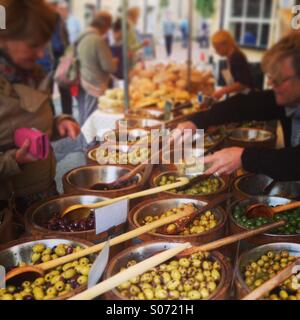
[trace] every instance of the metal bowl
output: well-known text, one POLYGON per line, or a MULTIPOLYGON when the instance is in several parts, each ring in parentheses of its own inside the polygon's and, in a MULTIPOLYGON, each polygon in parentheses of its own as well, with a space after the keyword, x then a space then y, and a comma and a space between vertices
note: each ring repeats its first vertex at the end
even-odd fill
MULTIPOLYGON (((263 194, 263 190, 274 180, 267 176, 259 174, 257 175, 250 174, 244 176, 238 177, 234 182, 234 188, 238 198, 242 198, 254 196, 258 196, 263 194)), ((278 182, 271 191, 269 195, 272 196, 277 196, 286 198, 295 199, 300 198, 300 181, 292 181, 288 182, 278 182)))
MULTIPOLYGON (((183 175, 178 172, 179 171, 170 171, 162 172, 156 171, 153 175, 151 180, 151 184, 153 187, 157 187, 158 185, 158 183, 157 183, 161 178, 162 176, 169 175, 180 177, 183 175)), ((220 186, 218 190, 216 192, 212 193, 201 194, 192 196, 184 195, 180 195, 188 198, 192 197, 193 198, 201 197, 199 198, 204 197, 209 196, 207 197, 213 196, 220 193, 224 192, 227 188, 228 187, 227 182, 222 178, 224 177, 215 177, 219 179, 221 185, 220 186)), ((178 195, 177 193, 173 193, 169 191, 163 193, 173 195, 178 195)))
MULTIPOLYGON (((198 209, 208 204, 206 202, 182 197, 180 198, 167 199, 155 200, 157 201, 149 200, 142 203, 136 207, 130 212, 129 219, 129 225, 133 228, 141 227, 143 219, 147 216, 153 216, 160 215, 167 211, 180 206, 184 204, 193 203, 198 209)), ((183 241, 183 240, 194 243, 204 243, 215 240, 221 237, 225 232, 225 225, 227 218, 225 211, 222 208, 218 207, 212 210, 218 222, 216 226, 212 229, 203 233, 190 235, 186 236, 178 235, 164 235, 154 232, 150 232, 148 233, 154 240, 160 238, 170 241, 174 240, 179 241, 183 241)))
POLYGON ((111 144, 118 144, 116 143, 124 144, 126 143, 130 145, 143 141, 143 139, 148 137, 148 139, 146 139, 149 145, 151 141, 150 136, 148 131, 143 129, 133 129, 124 132, 117 130, 113 130, 105 133, 104 136, 104 141, 105 141, 111 144))
POLYGON ((132 119, 122 119, 117 121, 116 123, 116 127, 121 129, 126 128, 130 130, 131 129, 141 128, 146 129, 152 129, 161 128, 164 126, 163 122, 158 120, 152 119, 141 119, 135 118, 137 119, 130 118, 132 119), (126 122, 126 126, 125 124, 124 122, 126 122))
POLYGON ((92 243, 79 239, 57 238, 53 238, 48 238, 34 239, 34 240, 30 238, 22 240, 20 240, 25 242, 17 244, 12 243, 7 245, 7 248, 0 252, 0 265, 2 265, 6 268, 12 268, 18 265, 22 262, 27 264, 31 264, 32 247, 37 244, 43 244, 47 246, 52 248, 59 244, 63 244, 75 246, 79 245, 86 248, 92 245, 92 243))
MULTIPOLYGON (((122 267, 126 266, 127 262, 131 260, 135 260, 139 262, 151 257, 155 254, 165 250, 167 250, 175 247, 179 244, 175 242, 157 241, 152 241, 128 248, 113 258, 108 267, 104 276, 104 279, 107 279, 118 273, 122 267)), ((217 252, 211 252, 213 260, 218 261, 221 266, 221 272, 222 278, 217 290, 207 299, 210 300, 224 299, 228 297, 228 290, 231 277, 231 268, 228 261, 224 256, 217 252)), ((112 299, 117 300, 123 300, 124 298, 120 295, 116 289, 106 294, 105 297, 108 300, 112 299)))
POLYGON ((231 140, 235 141, 248 142, 265 142, 267 141, 275 138, 274 134, 272 132, 260 129, 248 128, 239 128, 231 131, 228 138, 231 140))
MULTIPOLYGON (((291 202, 291 200, 286 198, 275 197, 267 196, 261 196, 257 197, 254 197, 234 202, 230 207, 229 211, 230 215, 229 213, 230 222, 236 226, 243 229, 243 230, 247 230, 246 228, 240 225, 239 226, 233 216, 233 211, 236 205, 239 205, 246 208, 249 206, 260 203, 265 204, 271 207, 274 207, 287 204, 291 202)), ((274 239, 275 240, 270 239, 270 242, 276 241, 276 240, 279 236, 284 238, 288 241, 291 237, 291 235, 283 235, 270 233, 266 233, 263 235, 265 235, 274 239)))
MULTIPOLYGON (((67 173, 64 177, 64 186, 68 185, 69 186, 68 190, 65 189, 66 192, 70 191, 72 192, 75 188, 77 193, 85 194, 91 192, 91 187, 98 183, 109 183, 113 182, 130 171, 130 169, 125 166, 116 166, 104 165, 102 166, 85 166, 74 169, 67 173)), ((138 183, 128 187, 121 189, 123 190, 130 191, 136 188, 138 184, 140 184, 142 180, 142 175, 138 174, 136 177, 138 178, 138 183)), ((108 194, 112 191, 100 191, 108 194)))
POLYGON ((238 298, 241 298, 246 295, 250 293, 250 289, 246 284, 243 278, 242 274, 243 270, 247 264, 251 261, 256 260, 265 253, 270 250, 275 251, 280 251, 285 250, 289 251, 290 255, 296 256, 300 256, 300 244, 288 243, 271 243, 273 244, 268 244, 260 246, 249 251, 241 255, 238 261, 236 273, 236 285, 238 298))
MULTIPOLYGON (((141 150, 149 150, 148 147, 144 147, 136 146, 125 145, 119 144, 121 145, 111 145, 107 148, 103 146, 103 150, 108 150, 113 153, 117 152, 123 155, 125 159, 127 159, 128 164, 132 165, 136 165, 142 162, 132 163, 128 159, 128 156, 134 152, 134 151, 141 150)), ((94 164, 96 163, 101 165, 101 159, 98 163, 97 156, 97 152, 100 147, 98 146, 88 151, 87 157, 90 164, 94 164)), ((116 164, 119 164, 120 162, 117 156, 115 157, 114 155, 114 157, 116 164)), ((123 157, 121 158, 123 163, 123 157)))

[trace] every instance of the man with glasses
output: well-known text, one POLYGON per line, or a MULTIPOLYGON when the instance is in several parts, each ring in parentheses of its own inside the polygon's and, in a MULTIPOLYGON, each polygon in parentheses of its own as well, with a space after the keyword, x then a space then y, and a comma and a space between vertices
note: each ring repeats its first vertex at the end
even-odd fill
POLYGON ((275 150, 263 148, 241 148, 235 147, 225 149, 205 158, 205 162, 212 165, 206 173, 229 174, 240 168, 252 173, 263 174, 270 176, 274 179, 283 181, 300 180, 300 33, 294 32, 284 38, 267 51, 263 59, 262 64, 263 71, 268 75, 268 83, 273 90, 259 91, 254 91, 246 95, 238 95, 223 102, 218 103, 213 106, 211 110, 199 114, 191 119, 194 122, 187 122, 179 125, 180 129, 190 128, 195 129, 196 125, 200 128, 207 128, 213 125, 220 125, 232 122, 249 121, 254 120, 259 121, 280 120, 283 126, 285 133, 286 148, 275 150))

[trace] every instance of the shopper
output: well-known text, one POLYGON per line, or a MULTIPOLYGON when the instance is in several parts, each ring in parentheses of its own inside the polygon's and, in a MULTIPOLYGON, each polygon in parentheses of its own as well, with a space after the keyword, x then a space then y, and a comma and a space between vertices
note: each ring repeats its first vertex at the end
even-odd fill
POLYGON ((149 40, 142 40, 142 38, 140 34, 136 28, 140 17, 140 11, 139 7, 133 7, 128 9, 127 15, 128 19, 128 36, 129 58, 129 67, 132 68, 136 65, 135 64, 142 60, 142 56, 140 54, 140 50, 146 46, 149 45, 149 40))
POLYGON ((4 0, 0 3, 6 7, 7 28, 0 31, 0 146, 0 207, 6 207, 10 198, 11 205, 15 204, 21 214, 34 202, 56 194, 56 188, 54 180, 55 174, 55 159, 52 149, 46 160, 38 161, 29 154, 30 140, 26 140, 21 148, 16 147, 13 139, 15 130, 19 128, 35 128, 43 132, 48 133, 50 138, 57 136, 68 136, 75 139, 79 132, 79 127, 70 116, 60 116, 54 120, 50 104, 51 98, 41 69, 36 63, 37 59, 43 57, 45 48, 55 29, 57 16, 43 0, 4 0))
MULTIPOLYGON (((252 92, 247 95, 238 95, 224 102, 220 102, 213 106, 211 110, 198 115, 192 119, 200 128, 206 128, 212 125, 219 125, 232 122, 255 120, 260 121, 278 119, 282 120, 284 124, 288 122, 288 117, 291 117, 292 124, 291 147, 287 147, 279 150, 251 148, 239 148, 237 147, 225 149, 205 158, 205 162, 213 165, 206 173, 230 174, 241 167, 248 172, 267 175, 276 180, 300 180, 300 168, 299 164, 300 158, 300 50, 300 33, 295 32, 285 37, 270 49, 265 55, 262 62, 262 66, 269 79, 269 83, 273 90, 257 92, 252 92)), ((193 123, 188 122, 179 125, 180 129, 191 128, 196 128, 193 123)))
POLYGON ((82 127, 88 118, 97 108, 98 106, 98 98, 107 90, 111 74, 115 72, 117 67, 118 61, 112 57, 112 53, 107 43, 106 39, 104 39, 112 25, 112 16, 107 12, 101 10, 94 18, 89 28, 84 33, 77 47, 78 56, 80 67, 80 78, 81 84, 78 97, 79 109, 79 122, 82 127))
POLYGON ((175 23, 172 21, 172 17, 170 12, 169 11, 166 15, 166 18, 164 22, 163 23, 163 33, 165 38, 165 42, 167 57, 170 57, 172 53, 173 41, 175 31, 176 27, 175 23))
POLYGON ((231 34, 225 30, 220 30, 213 35, 212 40, 213 45, 217 53, 222 57, 226 57, 227 61, 227 67, 222 73, 226 86, 219 90, 214 93, 214 98, 220 99, 224 96, 243 92, 248 93, 253 86, 253 81, 249 64, 248 65, 247 59, 243 52, 239 48, 231 34))
POLYGON ((189 37, 189 21, 187 19, 183 19, 180 25, 180 29, 182 34, 182 46, 183 48, 187 48, 188 47, 189 37))

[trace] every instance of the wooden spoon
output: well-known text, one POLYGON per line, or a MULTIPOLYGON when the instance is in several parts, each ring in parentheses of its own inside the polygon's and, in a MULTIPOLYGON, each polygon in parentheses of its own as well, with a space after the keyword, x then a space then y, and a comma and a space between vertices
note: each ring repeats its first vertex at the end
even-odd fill
POLYGON ((259 287, 251 292, 251 293, 245 296, 242 300, 257 300, 263 297, 269 293, 272 290, 277 287, 293 275, 293 271, 294 267, 299 266, 300 260, 300 256, 299 258, 295 260, 292 264, 289 265, 281 271, 275 276, 269 280, 267 281, 259 287))
POLYGON ((65 209, 61 214, 61 218, 66 218, 71 221, 78 220, 83 220, 89 217, 91 210, 99 208, 116 203, 123 200, 129 200, 138 198, 163 192, 177 188, 182 186, 188 183, 189 181, 187 177, 183 177, 176 179, 179 181, 175 183, 163 186, 154 188, 139 192, 112 199, 110 199, 100 202, 92 204, 86 205, 79 204, 77 205, 73 205, 65 209))
POLYGON ((285 223, 283 220, 264 227, 232 236, 198 247, 192 248, 190 243, 181 244, 176 247, 159 253, 117 274, 95 286, 69 299, 70 300, 91 300, 111 290, 125 282, 136 277, 161 264, 176 256, 178 257, 185 256, 186 253, 191 254, 195 252, 213 250, 246 238, 266 231, 273 228, 277 228, 285 223))
MULTIPOLYGON (((14 269, 7 273, 6 277, 6 281, 11 279, 22 274, 26 274, 29 272, 35 272, 39 276, 43 275, 45 271, 52 269, 72 261, 77 260, 85 256, 101 251, 105 247, 106 242, 104 242, 71 254, 43 263, 33 266, 26 266, 18 267, 14 269)), ((192 210, 186 210, 179 213, 156 221, 148 224, 116 237, 110 240, 110 247, 124 242, 130 240, 143 234, 159 228, 163 226, 177 221, 178 220, 190 215, 192 210)), ((208 210, 208 207, 204 206, 202 209, 204 211, 208 210)))
POLYGON ((261 217, 272 218, 278 213, 293 209, 300 207, 300 201, 296 201, 298 202, 294 202, 287 204, 283 205, 272 208, 265 204, 256 204, 252 205, 247 209, 246 214, 247 218, 254 218, 261 217))
POLYGON ((257 235, 273 229, 276 229, 286 224, 286 222, 283 220, 270 224, 268 224, 257 229, 244 232, 229 236, 219 240, 214 241, 210 243, 195 247, 193 247, 181 253, 180 256, 184 257, 185 256, 189 256, 189 255, 203 251, 211 251, 219 248, 236 242, 245 239, 250 238, 257 235))

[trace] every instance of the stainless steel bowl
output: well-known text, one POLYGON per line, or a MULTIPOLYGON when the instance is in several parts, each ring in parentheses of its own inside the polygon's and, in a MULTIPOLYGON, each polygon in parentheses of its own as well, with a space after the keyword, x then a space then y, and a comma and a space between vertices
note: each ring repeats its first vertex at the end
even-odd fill
MULTIPOLYGON (((277 197, 265 196, 257 196, 259 197, 254 197, 247 199, 246 199, 239 201, 234 202, 231 206, 230 213, 231 211, 230 218, 233 223, 238 224, 235 220, 232 215, 234 207, 237 205, 239 205, 246 208, 252 205, 260 203, 265 204, 271 207, 274 207, 287 204, 291 202, 291 200, 286 198, 277 197)), ((275 241, 279 234, 265 233, 265 235, 267 235, 274 238, 275 241)), ((280 235, 280 237, 287 237, 287 239, 291 236, 289 235, 280 235)), ((245 227, 238 225, 242 228, 244 228, 245 227)))
MULTIPOLYGON (((118 273, 122 267, 126 266, 127 263, 131 260, 135 260, 139 262, 151 257, 157 253, 170 249, 175 248, 179 243, 174 242, 154 241, 150 241, 127 249, 116 256, 113 259, 110 263, 104 276, 104 279, 107 279, 118 273)), ((220 290, 222 290, 227 280, 227 276, 231 276, 231 270, 228 270, 228 266, 225 261, 226 260, 223 256, 216 252, 212 252, 212 259, 219 262, 221 266, 221 273, 222 277, 218 287, 216 290, 207 300, 212 299, 220 293, 220 290)), ((124 299, 118 292, 115 288, 112 292, 114 296, 118 299, 124 299)))
MULTIPOLYGON (((69 172, 66 176, 66 182, 72 186, 80 190, 84 193, 90 191, 92 186, 98 183, 109 183, 113 182, 130 171, 130 169, 122 168, 123 167, 105 165, 103 166, 90 166, 80 167, 73 170, 69 172)), ((142 176, 139 173, 137 176, 139 183, 142 179, 142 176)))
MULTIPOLYGON (((264 175, 258 174, 260 175, 254 175, 250 174, 252 175, 247 175, 237 178, 234 183, 234 188, 239 192, 245 197, 254 196, 258 196, 263 194, 263 190, 273 181, 270 177, 264 175)), ((292 181, 290 182, 279 182, 274 186, 269 195, 272 196, 276 196, 293 199, 300 198, 300 181, 292 181)))
MULTIPOLYGON (((79 196, 76 195, 72 196, 64 196, 52 199, 34 208, 34 210, 30 210, 26 213, 26 217, 25 219, 28 223, 33 225, 35 229, 43 231, 50 231, 43 226, 54 216, 54 215, 62 211, 70 206, 77 204, 91 204, 103 201, 108 199, 104 197, 92 196, 79 196)), ((66 232, 54 232, 57 234, 66 234, 66 232)))
POLYGON ((27 264, 31 264, 32 247, 37 244, 43 244, 47 246, 52 248, 59 244, 63 244, 75 246, 79 245, 85 248, 89 246, 85 243, 80 241, 81 240, 76 241, 65 239, 59 239, 55 238, 51 239, 44 239, 26 242, 21 244, 15 245, 11 247, 0 252, 0 265, 2 265, 6 268, 10 268, 14 267, 18 265, 22 262, 27 264))
MULTIPOLYGON (((142 226, 143 219, 147 216, 155 216, 163 214, 165 212, 174 208, 178 208, 179 206, 184 204, 193 203, 197 208, 201 208, 207 204, 207 202, 186 198, 170 199, 158 200, 151 203, 145 205, 137 210, 133 216, 133 220, 134 224, 138 227, 142 226)), ((225 219, 224 211, 223 213, 220 208, 215 208, 212 210, 218 222, 215 228, 203 233, 199 234, 189 235, 189 237, 199 237, 199 235, 204 236, 209 233, 213 232, 220 224, 224 223, 225 219)), ((175 240, 179 238, 186 237, 186 236, 177 235, 173 235, 169 236, 167 235, 164 237, 175 240)), ((148 233, 155 235, 159 235, 158 233, 152 232, 148 233)))
POLYGON ((265 142, 269 140, 271 140, 275 138, 274 134, 272 132, 260 129, 246 128, 239 128, 231 131, 229 135, 229 140, 244 142, 265 142))
POLYGON ((117 121, 117 128, 121 128, 120 129, 124 128, 124 127, 128 129, 143 128, 151 129, 152 128, 160 128, 164 126, 163 122, 158 120, 152 119, 140 119, 136 118, 138 119, 122 119, 117 121))
MULTIPOLYGON (((136 143, 145 138, 148 136, 148 140, 150 140, 148 131, 143 129, 131 129, 133 130, 129 130, 126 132, 128 133, 117 130, 113 130, 105 133, 104 136, 104 141, 114 144, 119 143, 136 143)), ((150 141, 147 142, 150 143, 150 141)))
POLYGON ((300 258, 300 244, 288 243, 271 243, 273 244, 268 244, 257 247, 241 255, 238 260, 238 265, 236 274, 236 278, 239 283, 239 285, 241 285, 243 290, 246 290, 250 294, 250 290, 246 284, 243 278, 242 273, 246 265, 251 261, 257 260, 260 256, 264 254, 268 251, 270 250, 275 251, 280 251, 285 250, 289 251, 290 255, 295 256, 299 256, 300 258))

